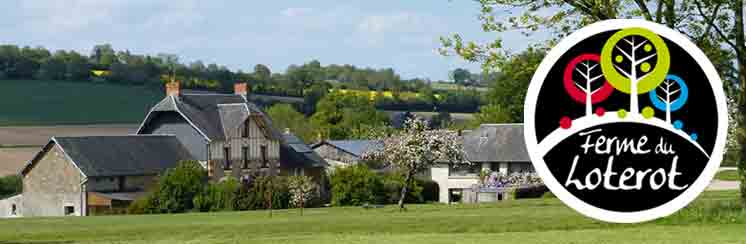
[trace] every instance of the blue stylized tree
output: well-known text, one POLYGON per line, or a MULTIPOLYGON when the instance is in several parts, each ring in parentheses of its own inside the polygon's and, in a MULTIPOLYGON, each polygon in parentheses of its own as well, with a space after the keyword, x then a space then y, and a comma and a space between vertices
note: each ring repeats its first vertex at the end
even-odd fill
POLYGON ((671 124, 671 112, 678 110, 685 104, 688 98, 688 88, 683 79, 678 76, 672 74, 668 74, 663 82, 655 89, 649 92, 649 96, 654 106, 658 109, 666 112, 666 122, 671 124))

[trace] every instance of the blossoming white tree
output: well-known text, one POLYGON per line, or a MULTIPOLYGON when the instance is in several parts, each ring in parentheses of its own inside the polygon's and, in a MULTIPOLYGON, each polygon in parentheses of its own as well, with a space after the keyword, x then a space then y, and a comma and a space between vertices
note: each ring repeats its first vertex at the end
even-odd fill
POLYGON ((468 164, 465 158, 462 141, 455 132, 444 130, 432 130, 428 127, 427 122, 420 119, 408 119, 405 123, 405 129, 387 138, 382 138, 383 145, 382 149, 369 152, 362 156, 365 158, 379 160, 388 164, 401 171, 405 174, 405 183, 401 189, 400 196, 398 203, 400 210, 404 210, 404 200, 415 175, 439 163, 464 164, 468 164))
POLYGON ((291 204, 296 207, 300 208, 300 214, 302 217, 305 204, 312 198, 315 186, 311 178, 307 176, 291 176, 288 183, 289 191, 291 195, 291 204))

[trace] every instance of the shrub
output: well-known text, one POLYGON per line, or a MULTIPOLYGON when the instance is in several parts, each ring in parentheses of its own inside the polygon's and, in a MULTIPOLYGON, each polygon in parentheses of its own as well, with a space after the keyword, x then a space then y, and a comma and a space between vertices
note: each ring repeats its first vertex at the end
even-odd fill
POLYGON ((158 213, 160 212, 157 207, 157 203, 156 199, 153 194, 154 193, 150 193, 143 197, 136 200, 129 205, 127 211, 128 214, 147 214, 158 213))
POLYGON ((423 189, 422 190, 422 196, 424 201, 427 202, 439 202, 439 199, 440 191, 438 183, 432 180, 428 179, 426 180, 418 180, 423 189))
POLYGON ((277 176, 273 177, 263 176, 254 178, 249 184, 242 185, 238 190, 234 202, 234 209, 239 210, 269 209, 269 201, 266 200, 271 194, 272 198, 272 209, 283 209, 288 208, 289 205, 290 195, 286 178, 277 176))
MULTIPOLYGON (((383 197, 383 203, 392 204, 398 203, 401 194, 401 190, 405 182, 405 176, 400 173, 394 172, 389 172, 391 173, 386 173, 381 176, 383 184, 383 191, 379 195, 383 197)), ((421 181, 417 180, 413 180, 410 186, 404 201, 407 203, 423 203, 424 199, 422 195, 423 187, 420 185, 421 181)))
POLYGON ((207 173, 197 161, 181 161, 175 168, 167 170, 160 178, 157 191, 153 195, 156 204, 160 212, 169 213, 176 213, 183 212, 194 209, 193 199, 201 193, 203 187, 207 181, 207 173))
POLYGON ((383 184, 380 178, 365 165, 361 164, 357 164, 349 167, 341 167, 334 170, 330 177, 331 178, 332 204, 337 206, 360 205, 367 203, 376 203, 383 199, 377 199, 376 195, 382 191, 383 184))
POLYGON ((200 194, 193 199, 194 209, 202 212, 212 211, 233 210, 235 209, 236 198, 240 185, 240 184, 236 179, 230 178, 220 182, 207 185, 200 194))
POLYGON ((9 176, 0 177, 0 199, 10 196, 18 194, 22 192, 22 179, 20 175, 7 175, 9 176))

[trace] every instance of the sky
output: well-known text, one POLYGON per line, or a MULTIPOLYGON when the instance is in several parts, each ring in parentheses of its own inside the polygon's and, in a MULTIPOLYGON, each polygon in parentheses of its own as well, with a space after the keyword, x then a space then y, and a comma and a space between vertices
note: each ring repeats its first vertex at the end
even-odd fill
MULTIPOLYGON (((233 70, 251 71, 257 63, 267 64, 273 72, 283 72, 290 64, 301 64, 316 58, 323 64, 351 64, 362 67, 381 68, 393 68, 406 79, 418 77, 439 80, 448 79, 448 72, 460 66, 478 72, 480 65, 466 62, 457 57, 443 57, 436 51, 440 44, 439 37, 459 33, 467 40, 488 41, 497 38, 496 34, 482 32, 478 18, 479 4, 472 0, 384 0, 376 1, 336 0, 293 1, 289 0, 259 1, 255 0, 217 1, 184 0, 180 1, 141 0, 5 0, 0 11, 0 44, 11 44, 23 46, 42 46, 53 50, 70 49, 89 54, 92 47, 97 44, 110 43, 117 51, 126 49, 137 54, 177 53, 183 63, 197 60, 224 65, 233 70)), ((535 37, 526 37, 518 33, 508 33, 501 36, 505 47, 511 50, 523 50, 535 37)))

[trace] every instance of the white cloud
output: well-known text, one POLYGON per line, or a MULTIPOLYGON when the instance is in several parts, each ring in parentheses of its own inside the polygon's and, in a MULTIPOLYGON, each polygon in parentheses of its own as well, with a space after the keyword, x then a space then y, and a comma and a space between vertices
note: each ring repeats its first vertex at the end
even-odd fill
POLYGON ((312 8, 299 7, 301 8, 294 7, 290 7, 292 8, 287 8, 285 9, 281 12, 283 16, 290 17, 297 17, 309 14, 314 11, 313 10, 312 8))

